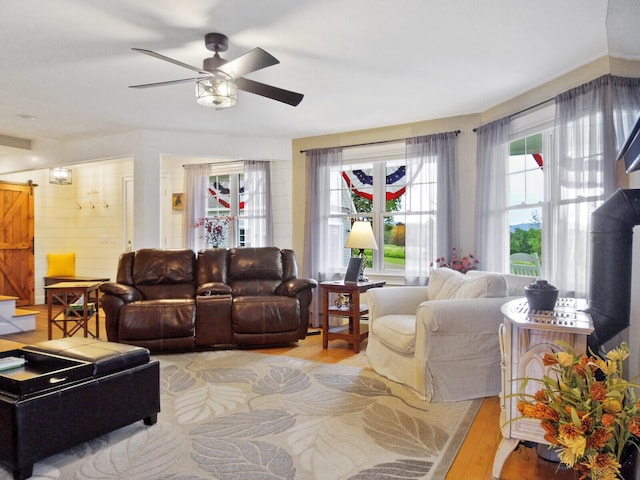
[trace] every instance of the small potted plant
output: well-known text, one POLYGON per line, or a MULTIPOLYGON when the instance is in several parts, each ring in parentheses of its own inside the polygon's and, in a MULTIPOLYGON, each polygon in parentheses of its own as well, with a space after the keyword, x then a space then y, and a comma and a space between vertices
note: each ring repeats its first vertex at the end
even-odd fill
POLYGON ((446 267, 458 271, 464 274, 470 270, 478 269, 479 261, 475 255, 471 253, 466 255, 454 245, 451 249, 451 257, 448 261, 445 257, 436 258, 429 266, 439 268, 446 267))
POLYGON ((577 471, 580 480, 612 480, 622 478, 628 480, 637 477, 625 475, 623 465, 628 457, 636 458, 640 433, 640 410, 634 388, 639 386, 623 379, 623 362, 629 355, 629 348, 626 343, 608 352, 604 358, 593 355, 579 355, 565 342, 557 342, 562 350, 545 354, 543 362, 550 372, 541 379, 524 379, 528 382, 539 381, 542 387, 533 395, 519 394, 518 410, 522 416, 539 420, 545 433, 544 437, 555 450, 561 463, 577 471))

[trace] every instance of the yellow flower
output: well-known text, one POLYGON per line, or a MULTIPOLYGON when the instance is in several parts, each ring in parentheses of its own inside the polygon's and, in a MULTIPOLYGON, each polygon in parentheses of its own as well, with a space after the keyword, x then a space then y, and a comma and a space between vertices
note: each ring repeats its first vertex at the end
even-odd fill
POLYGON ((561 351, 556 353, 556 357, 560 366, 563 367, 569 367, 573 364, 573 360, 574 358, 572 354, 564 351, 561 351))
POLYGON ((561 463, 571 468, 574 466, 577 460, 577 457, 575 453, 573 453, 571 449, 565 448, 566 449, 561 449, 558 453, 559 458, 561 463))
POLYGON ((629 349, 627 343, 622 343, 620 347, 612 350, 606 353, 606 358, 613 362, 623 361, 629 357, 629 349))
POLYGON ((562 445, 566 447, 567 450, 571 452, 574 457, 579 457, 584 455, 585 450, 587 443, 586 438, 582 435, 577 435, 579 436, 567 437, 561 436, 559 439, 562 445))
POLYGON ((623 407, 621 401, 617 399, 611 398, 606 398, 603 403, 603 409, 608 413, 612 414, 616 414, 621 412, 623 407))
POLYGON ((617 373, 617 363, 610 360, 597 359, 595 363, 598 367, 605 375, 609 376, 617 373))
POLYGON ((594 478, 605 480, 613 480, 618 479, 617 474, 621 465, 612 454, 600 454, 596 455, 592 454, 587 456, 587 461, 581 464, 585 466, 594 474, 594 478))

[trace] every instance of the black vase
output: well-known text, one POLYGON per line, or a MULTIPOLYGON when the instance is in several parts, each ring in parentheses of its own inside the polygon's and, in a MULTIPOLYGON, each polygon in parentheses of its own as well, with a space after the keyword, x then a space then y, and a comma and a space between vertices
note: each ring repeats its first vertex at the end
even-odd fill
POLYGON ((554 286, 550 284, 545 280, 538 280, 533 283, 525 287, 525 294, 530 310, 543 311, 553 310, 555 306, 558 296, 558 289, 554 286))

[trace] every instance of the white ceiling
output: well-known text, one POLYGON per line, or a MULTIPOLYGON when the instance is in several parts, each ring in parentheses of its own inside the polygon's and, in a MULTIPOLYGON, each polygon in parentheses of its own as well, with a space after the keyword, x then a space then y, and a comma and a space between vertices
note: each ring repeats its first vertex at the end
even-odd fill
POLYGON ((640 18, 637 0, 487 0, 220 0, 3 0, 0 6, 0 134, 35 139, 68 139, 143 129, 155 129, 292 138, 368 128, 480 112, 606 54, 640 60, 640 18), (145 48, 196 66, 211 53, 204 47, 203 36, 209 32, 227 33, 231 47, 221 56, 231 60, 259 45, 282 62, 246 77, 306 94, 300 106, 294 107, 240 91, 236 108, 219 111, 196 105, 192 83, 140 90, 128 89, 128 85, 178 79, 193 75, 189 70, 131 51, 131 47, 145 48))

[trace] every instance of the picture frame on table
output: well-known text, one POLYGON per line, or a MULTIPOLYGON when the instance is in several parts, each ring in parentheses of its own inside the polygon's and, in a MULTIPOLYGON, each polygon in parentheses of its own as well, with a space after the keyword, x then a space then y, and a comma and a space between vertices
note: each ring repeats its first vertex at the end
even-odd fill
POLYGON ((345 276, 344 281, 345 284, 357 284, 359 279, 364 259, 361 257, 350 257, 349 262, 345 276))

